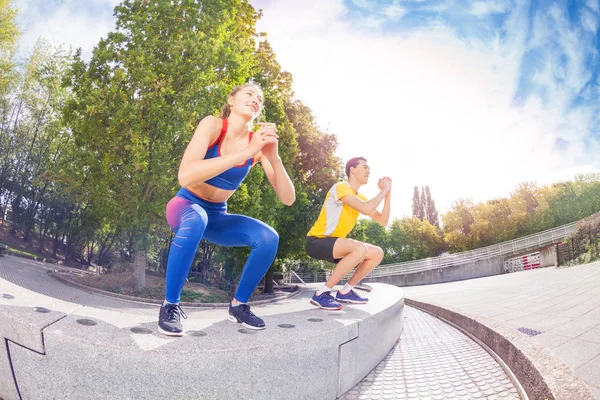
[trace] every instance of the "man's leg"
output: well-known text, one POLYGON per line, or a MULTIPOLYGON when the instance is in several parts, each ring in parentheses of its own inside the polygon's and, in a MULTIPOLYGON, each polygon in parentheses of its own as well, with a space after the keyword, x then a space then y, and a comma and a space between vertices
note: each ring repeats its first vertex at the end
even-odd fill
POLYGON ((351 278, 348 282, 348 285, 355 286, 378 265, 379 265, 382 260, 384 256, 384 252, 380 247, 369 244, 364 243, 367 249, 367 253, 364 260, 358 267, 351 278))
POLYGON ((362 261, 367 261, 368 249, 365 243, 356 240, 344 238, 338 238, 335 243, 333 249, 333 259, 341 259, 337 264, 332 274, 326 283, 326 286, 331 289, 351 270, 362 261))
POLYGON ((368 299, 361 297, 353 291, 355 285, 379 264, 383 257, 383 252, 381 248, 351 239, 337 239, 333 251, 335 259, 343 256, 336 267, 332 275, 326 284, 326 288, 330 289, 342 279, 355 265, 360 264, 351 278, 345 286, 337 292, 335 299, 341 302, 360 304, 368 303, 368 299))

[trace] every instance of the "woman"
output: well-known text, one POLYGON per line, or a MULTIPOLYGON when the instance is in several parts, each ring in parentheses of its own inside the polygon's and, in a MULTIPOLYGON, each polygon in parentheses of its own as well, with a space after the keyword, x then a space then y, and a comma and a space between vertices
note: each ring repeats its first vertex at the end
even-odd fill
POLYGON ((180 316, 186 317, 179 305, 180 295, 201 238, 222 246, 251 246, 251 251, 243 270, 237 290, 229 308, 229 319, 251 329, 265 329, 264 321, 252 313, 247 303, 252 293, 274 260, 278 244, 278 234, 273 228, 258 220, 246 216, 227 213, 227 201, 239 186, 253 165, 260 163, 269 181, 282 202, 289 206, 295 201, 295 190, 278 154, 278 137, 275 123, 258 123, 259 129, 254 133, 250 131, 263 106, 263 92, 256 84, 247 84, 237 87, 231 92, 218 118, 213 116, 205 117, 199 124, 182 158, 178 175, 181 188, 166 208, 167 221, 175 234, 170 250, 167 267, 165 300, 160 310, 158 326, 161 333, 171 336, 183 336, 183 331, 180 316))

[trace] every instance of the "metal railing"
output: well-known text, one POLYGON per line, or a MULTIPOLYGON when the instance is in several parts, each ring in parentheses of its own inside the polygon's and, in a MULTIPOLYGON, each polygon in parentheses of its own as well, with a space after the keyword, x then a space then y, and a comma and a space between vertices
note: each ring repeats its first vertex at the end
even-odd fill
MULTIPOLYGON (((563 241, 576 227, 577 222, 565 225, 516 239, 481 248, 458 253, 448 254, 412 261, 377 266, 366 278, 372 278, 396 275, 401 275, 454 266, 462 265, 495 257, 502 257, 519 255, 532 250, 537 250, 563 241)), ((284 273, 284 281, 290 283, 303 283, 322 282, 328 279, 330 272, 308 273, 294 273, 284 273)), ((345 276, 341 284, 351 277, 352 272, 345 276)))
POLYGON ((438 268, 444 268, 483 260, 499 256, 503 257, 521 254, 531 250, 537 250, 542 248, 563 241, 576 227, 576 222, 568 224, 545 231, 489 246, 473 250, 458 253, 448 254, 444 254, 439 256, 413 261, 378 266, 372 273, 372 277, 399 275, 425 271, 438 268))

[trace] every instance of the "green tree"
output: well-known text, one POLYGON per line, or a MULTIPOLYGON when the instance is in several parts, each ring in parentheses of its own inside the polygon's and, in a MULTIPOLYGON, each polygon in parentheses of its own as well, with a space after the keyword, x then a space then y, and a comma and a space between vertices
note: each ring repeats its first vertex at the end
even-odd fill
POLYGON ((486 203, 481 203, 475 206, 473 212, 473 222, 470 227, 471 247, 481 247, 512 239, 517 235, 518 227, 515 220, 511 216, 511 211, 508 199, 497 199, 495 200, 490 200, 486 203))
MULTIPOLYGON (((6 101, 6 96, 11 90, 16 80, 15 73, 15 54, 16 46, 20 33, 16 24, 15 19, 18 11, 12 7, 10 0, 0 0, 0 100, 6 101)), ((3 106, 2 111, 6 111, 3 106)))
POLYGON ((435 201, 432 199, 429 186, 422 187, 422 192, 421 199, 424 217, 432 225, 439 229, 440 228, 439 223, 438 213, 435 206, 435 201))
POLYGON ((423 220, 425 216, 423 205, 418 186, 414 186, 413 196, 412 203, 412 212, 413 216, 421 221, 423 221, 423 220))
POLYGON ((427 221, 421 221, 417 218, 413 217, 406 217, 401 219, 395 219, 392 223, 389 230, 388 250, 390 262, 396 262, 409 261, 438 255, 443 251, 444 245, 441 233, 432 225, 427 221))
POLYGON ((473 210, 473 204, 471 200, 459 199, 453 204, 451 209, 442 217, 443 223, 444 240, 450 252, 455 252, 464 251, 470 249, 471 245, 474 241, 471 235, 472 225, 474 223, 473 210))
POLYGON ((90 195, 108 197, 113 204, 119 203, 119 211, 115 226, 126 226, 131 233, 134 277, 138 288, 144 286, 150 233, 156 220, 163 224, 164 205, 175 191, 178 163, 199 119, 216 112, 232 86, 246 81, 255 66, 255 23, 260 15, 244 0, 153 2, 142 0, 126 0, 115 8, 116 28, 95 47, 90 63, 83 62, 78 52, 69 83, 76 94, 76 99, 70 102, 66 116, 80 149, 78 167, 87 172, 86 180, 96 186, 90 195))
POLYGON ((13 111, 15 111, 14 102, 11 95, 18 84, 19 76, 16 69, 15 58, 15 51, 17 42, 20 35, 15 20, 18 11, 11 6, 11 1, 7 0, 0 0, 0 219, 4 219, 8 205, 10 192, 8 176, 10 175, 8 168, 12 163, 14 134, 14 129, 15 120, 13 111))

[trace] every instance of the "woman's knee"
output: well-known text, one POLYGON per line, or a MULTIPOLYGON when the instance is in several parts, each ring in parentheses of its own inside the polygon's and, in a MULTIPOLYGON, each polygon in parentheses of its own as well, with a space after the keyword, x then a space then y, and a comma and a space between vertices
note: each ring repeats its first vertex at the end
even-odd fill
POLYGON ((277 232, 271 227, 265 224, 258 229, 256 233, 255 240, 255 246, 262 247, 277 248, 279 241, 279 236, 277 232))

